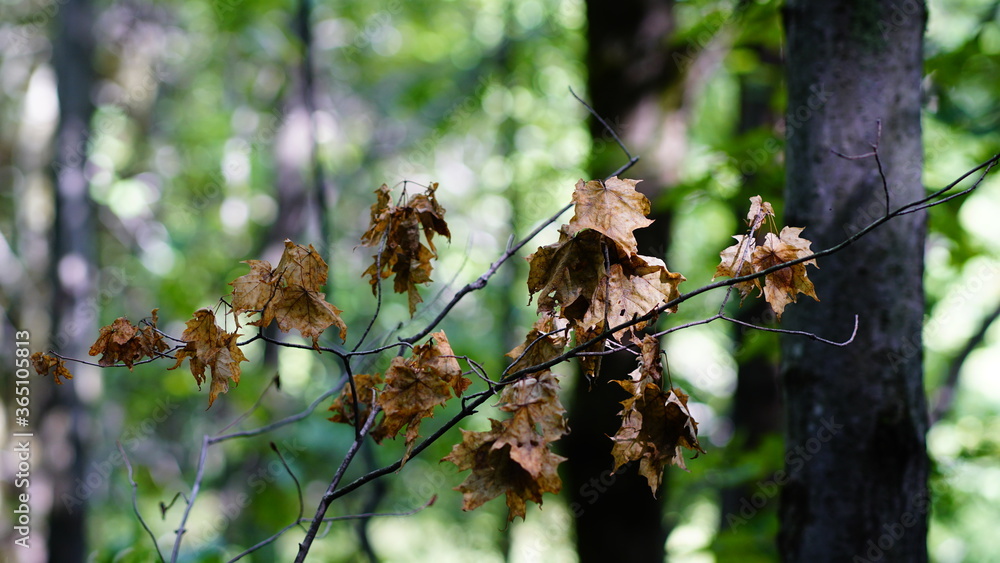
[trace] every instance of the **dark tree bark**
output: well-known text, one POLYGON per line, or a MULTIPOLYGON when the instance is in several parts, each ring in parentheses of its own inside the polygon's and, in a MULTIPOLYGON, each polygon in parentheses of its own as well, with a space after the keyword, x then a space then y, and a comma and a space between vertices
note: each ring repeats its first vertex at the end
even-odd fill
MULTIPOLYGON (((850 331, 855 313, 860 315, 860 330, 852 345, 838 349, 796 337, 782 339, 782 375, 787 404, 786 483, 782 495, 779 546, 784 561, 927 561, 928 461, 925 446, 927 415, 922 383, 921 327, 923 311, 922 281, 925 215, 912 213, 887 224, 844 251, 820 261, 821 270, 809 269, 822 302, 801 302, 785 311, 785 328, 804 329, 839 337, 850 331)), ((802 235, 814 241, 813 249, 825 248, 858 231, 865 223, 885 212, 887 196, 893 209, 923 195, 920 117, 921 45, 926 16, 924 3, 919 0, 862 2, 792 0, 786 8, 788 75, 786 224, 807 227, 802 235), (889 185, 885 195, 874 159, 845 160, 830 151, 859 154, 871 151, 878 119, 882 124, 879 153, 889 185)))
MULTIPOLYGON (((588 0, 588 87, 593 108, 614 127, 633 152, 651 157, 625 176, 645 179, 638 187, 653 201, 675 177, 676 168, 670 164, 682 157, 682 142, 673 144, 673 152, 662 159, 656 157, 665 143, 684 138, 683 120, 677 120, 683 85, 683 71, 675 64, 667 45, 674 26, 672 2, 629 2, 617 4, 588 0)), ((663 561, 668 528, 662 514, 668 478, 654 499, 646 479, 638 475, 636 465, 612 474, 611 440, 620 425, 619 413, 625 394, 612 380, 624 378, 636 368, 635 356, 624 354, 605 357, 598 377, 591 386, 580 380, 573 390, 569 419, 571 434, 560 442, 570 462, 565 465, 566 488, 575 520, 577 553, 581 563, 616 561, 663 561)), ((601 124, 591 121, 593 138, 603 141, 590 165, 592 177, 603 177, 624 162, 624 157, 601 124)), ((636 232, 640 253, 663 257, 668 243, 670 228, 669 215, 653 210, 654 225, 636 232)))
MULTIPOLYGON (((56 74, 60 117, 56 139, 56 157, 53 167, 55 190, 55 222, 53 228, 52 278, 55 282, 52 346, 63 354, 77 358, 87 357, 87 337, 96 332, 95 285, 94 210, 85 173, 90 122, 94 109, 90 96, 94 82, 93 57, 93 18, 89 0, 68 0, 59 10, 53 60, 56 74)), ((86 427, 85 414, 76 392, 75 383, 71 381, 61 386, 53 386, 43 406, 41 420, 69 420, 68 424, 43 424, 41 436, 50 451, 69 452, 67 464, 50 466, 47 477, 53 483, 53 505, 49 515, 47 548, 49 560, 70 563, 84 561, 86 552, 85 528, 86 500, 78 497, 74 487, 84 479, 86 463, 81 431, 86 427)))

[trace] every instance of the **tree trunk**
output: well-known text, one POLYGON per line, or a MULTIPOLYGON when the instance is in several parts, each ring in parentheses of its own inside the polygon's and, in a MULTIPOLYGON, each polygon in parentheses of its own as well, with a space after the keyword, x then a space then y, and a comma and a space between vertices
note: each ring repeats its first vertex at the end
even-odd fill
MULTIPOLYGON (((95 285, 94 210, 85 173, 88 151, 90 121, 94 110, 91 97, 94 82, 92 25, 94 21, 89 0, 69 0, 60 8, 53 59, 56 75, 60 117, 56 140, 56 159, 53 166, 55 185, 55 213, 52 267, 55 290, 52 346, 61 353, 74 358, 87 358, 87 339, 96 333, 95 285)), ((67 463, 52 463, 48 477, 53 482, 52 507, 49 515, 47 548, 49 560, 70 563, 84 561, 86 552, 85 528, 86 498, 78 497, 77 486, 85 477, 86 459, 81 433, 87 426, 84 410, 76 392, 76 381, 53 387, 45 403, 39 420, 67 420, 62 424, 42 424, 42 438, 48 450, 65 452, 67 463)), ((85 374, 77 370, 78 380, 85 374)))
MULTIPOLYGON (((654 201, 676 177, 685 133, 683 119, 677 111, 682 97, 683 75, 666 45, 674 26, 673 2, 632 2, 615 4, 588 0, 588 88, 593 108, 613 127, 633 153, 648 157, 625 176, 645 179, 637 187, 654 201)), ((637 367, 634 355, 618 354, 604 357, 598 378, 591 385, 579 380, 571 396, 569 422, 572 433, 560 442, 570 462, 565 465, 566 487, 575 521, 577 554, 581 563, 616 561, 663 561, 668 528, 662 516, 668 478, 654 499, 646 479, 638 475, 636 465, 612 473, 611 439, 620 425, 620 403, 627 395, 610 380, 624 378, 637 367)), ((626 160, 602 124, 592 119, 591 130, 596 142, 590 167, 593 177, 604 177, 626 160)), ((669 214, 654 208, 654 225, 635 232, 641 253, 663 258, 670 233, 669 214)))
MULTIPOLYGON (((821 260, 819 270, 809 269, 822 302, 802 302, 787 309, 784 328, 814 331, 836 339, 849 334, 855 313, 860 317, 859 333, 851 345, 839 349, 794 336, 782 339, 782 373, 787 409, 786 476, 782 495, 779 546, 784 561, 927 561, 928 460, 925 448, 927 417, 922 381, 921 327, 923 311, 922 273, 926 217, 921 212, 894 220, 840 253, 821 260)), ((818 249, 832 246, 886 211, 886 197, 892 210, 921 196, 920 88, 925 5, 919 0, 863 2, 791 0, 786 8, 785 23, 788 39, 787 196, 785 225, 806 227, 803 235, 818 249), (847 160, 832 153, 862 154, 871 151, 880 119, 881 133, 878 150, 888 185, 886 196, 874 158, 847 160)))

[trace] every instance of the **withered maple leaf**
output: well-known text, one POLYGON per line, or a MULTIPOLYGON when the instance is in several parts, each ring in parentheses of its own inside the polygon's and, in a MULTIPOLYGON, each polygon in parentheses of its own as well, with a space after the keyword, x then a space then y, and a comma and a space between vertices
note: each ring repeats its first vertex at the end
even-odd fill
MULTIPOLYGON (((763 290, 766 301, 770 304, 779 321, 786 305, 797 300, 797 294, 802 293, 818 301, 813 284, 808 278, 806 271, 806 265, 818 266, 813 259, 775 271, 766 275, 763 290)), ((810 255, 811 241, 798 237, 804 228, 790 227, 785 226, 777 237, 772 233, 767 233, 765 241, 754 250, 753 263, 755 270, 761 271, 776 265, 810 255)))
MULTIPOLYGON (((626 263, 612 265, 605 281, 599 284, 592 300, 593 304, 582 321, 584 327, 594 327, 601 321, 606 320, 609 327, 613 327, 645 315, 657 308, 680 296, 677 286, 686 279, 681 274, 669 272, 662 260, 652 257, 636 255, 626 263)), ((621 340, 626 333, 639 331, 652 321, 644 321, 614 333, 615 338, 621 340)), ((675 312, 677 307, 673 307, 667 312, 675 312)))
POLYGON ((436 233, 446 237, 450 240, 450 232, 447 224, 444 220, 445 209, 438 202, 435 195, 439 183, 431 183, 424 194, 418 194, 410 198, 408 205, 414 209, 418 215, 421 225, 430 250, 436 254, 436 249, 433 243, 433 238, 436 233))
POLYGON ((450 454, 441 460, 456 464, 459 470, 471 470, 471 474, 455 489, 463 493, 463 510, 469 511, 500 495, 505 493, 509 522, 518 516, 524 519, 526 512, 526 500, 542 504, 542 494, 546 492, 557 493, 561 490, 561 481, 557 473, 557 465, 566 459, 553 453, 530 425, 526 417, 516 417, 503 422, 490 419, 492 430, 485 432, 462 431, 462 442, 454 446, 450 454))
POLYGON ((277 289, 272 273, 272 268, 269 262, 264 260, 249 260, 241 262, 249 265, 251 269, 249 273, 239 277, 229 284, 233 286, 232 301, 233 316, 239 328, 239 314, 246 312, 261 312, 271 301, 277 289))
POLYGON ((206 380, 205 368, 211 371, 211 380, 209 403, 209 409, 219 394, 228 392, 230 381, 234 384, 239 384, 241 369, 239 364, 248 360, 237 345, 238 333, 228 333, 216 325, 214 312, 210 309, 204 308, 194 312, 194 317, 186 322, 187 329, 183 332, 182 339, 187 343, 176 355, 177 361, 171 370, 179 367, 185 358, 189 359, 190 370, 199 386, 206 380))
MULTIPOLYGON (((752 262, 753 252, 756 246, 754 238, 746 235, 733 235, 738 243, 723 250, 720 254, 721 261, 713 276, 713 280, 718 276, 738 277, 754 273, 752 262)), ((755 287, 760 288, 759 279, 735 283, 733 287, 741 293, 741 302, 755 287)))
POLYGON ((575 207, 575 214, 569 223, 569 234, 573 235, 585 229, 593 229, 607 236, 628 253, 638 254, 637 244, 633 231, 650 225, 653 221, 646 217, 650 211, 650 202, 645 196, 634 189, 639 180, 623 179, 612 177, 606 181, 596 180, 585 182, 581 179, 577 184, 573 196, 575 207))
POLYGON ((751 206, 746 219, 747 223, 752 233, 757 231, 760 226, 767 217, 774 217, 775 215, 772 205, 764 201, 761 196, 757 195, 750 198, 751 206))
MULTIPOLYGON (((724 249, 720 254, 721 261, 715 272, 715 277, 721 276, 738 277, 753 274, 792 260, 803 258, 812 254, 810 241, 799 236, 804 228, 784 226, 778 236, 770 232, 766 233, 762 242, 758 244, 754 232, 768 216, 773 217, 774 213, 770 204, 756 196, 751 199, 751 208, 746 219, 752 230, 749 235, 736 235, 737 244, 724 249)), ((807 275, 806 266, 810 265, 818 267, 817 262, 813 259, 764 275, 763 284, 760 278, 735 284, 735 288, 740 291, 742 301, 755 286, 763 295, 780 320, 786 305, 796 302, 799 292, 818 300, 813 284, 807 275)))
POLYGON ((46 353, 36 352, 31 355, 31 360, 33 367, 38 375, 45 376, 51 372, 57 385, 62 385, 62 378, 69 379, 73 379, 73 376, 65 366, 65 360, 46 353))
POLYGON ((393 288, 396 293, 407 293, 409 309, 411 316, 415 313, 416 307, 422 301, 416 285, 430 282, 432 269, 431 260, 437 257, 433 239, 435 233, 450 239, 450 232, 444 218, 445 210, 437 201, 435 194, 438 184, 433 182, 424 193, 411 197, 407 203, 397 206, 391 203, 389 188, 383 184, 376 192, 378 200, 372 207, 369 229, 361 236, 361 245, 380 249, 373 257, 373 264, 361 275, 368 277, 374 294, 380 279, 395 275, 393 288), (422 244, 420 236, 422 231, 427 245, 422 244))
POLYGON ((566 320, 555 316, 550 312, 542 315, 535 323, 523 342, 505 355, 514 361, 507 371, 511 373, 533 366, 541 364, 558 357, 563 351, 568 341, 567 324, 566 320))
POLYGON ((131 371, 136 362, 146 357, 157 357, 169 348, 165 343, 161 334, 156 330, 157 314, 156 308, 152 312, 152 320, 150 324, 142 327, 133 325, 124 317, 120 317, 110 324, 101 328, 97 339, 89 351, 89 355, 94 356, 101 354, 98 364, 105 367, 114 365, 121 361, 131 371))
POLYGON ((558 395, 560 389, 558 379, 547 369, 535 374, 523 377, 505 387, 500 395, 500 410, 515 413, 515 418, 519 416, 525 417, 531 427, 538 429, 540 435, 546 443, 557 440, 569 432, 565 416, 565 410, 560 401, 558 395))
POLYGON ((376 402, 382 409, 384 417, 380 425, 372 431, 373 438, 379 443, 386 438, 394 438, 403 426, 407 427, 405 443, 406 448, 405 461, 419 435, 419 427, 424 418, 433 416, 433 409, 437 406, 443 406, 452 395, 459 397, 472 382, 462 375, 462 370, 443 331, 430 334, 434 342, 414 347, 412 356, 407 359, 396 356, 385 374, 385 385, 376 402))
POLYGON ((285 243, 285 249, 275 270, 275 276, 280 277, 283 285, 288 286, 298 285, 317 293, 327 281, 328 265, 311 244, 306 248, 286 238, 285 243))
POLYGON ((682 447, 703 453, 697 438, 697 425, 687 406, 688 396, 676 388, 665 392, 662 388, 662 369, 660 365, 659 346, 656 337, 646 336, 643 341, 639 368, 632 375, 631 379, 616 382, 631 395, 622 402, 622 425, 612 439, 614 443, 612 450, 615 470, 630 462, 639 461, 639 474, 645 476, 654 496, 662 483, 664 467, 674 464, 686 470, 682 447))
MULTIPOLYGON (((384 382, 380 374, 357 374, 353 376, 354 383, 358 396, 357 404, 359 408, 356 417, 364 424, 368 417, 374 404, 373 391, 384 382)), ((341 392, 328 409, 334 412, 329 421, 345 423, 353 426, 355 422, 355 401, 351 386, 348 382, 343 388, 341 392)))
POLYGON ((324 300, 326 295, 296 284, 282 288, 279 300, 273 304, 272 313, 281 331, 288 332, 293 328, 299 330, 303 337, 312 339, 314 348, 318 348, 318 339, 325 329, 333 325, 337 326, 341 340, 346 338, 347 326, 339 315, 342 311, 324 300))
MULTIPOLYGON (((579 359, 582 375, 590 382, 594 381, 600 370, 602 356, 598 355, 580 355, 579 359)), ((581 325, 574 326, 574 336, 575 344, 579 346, 601 335, 607 327, 602 319, 598 324, 586 329, 581 325)), ((599 340, 583 349, 582 352, 589 353, 598 353, 604 351, 605 347, 605 340, 599 340)))
POLYGON ((313 347, 319 351, 318 339, 327 328, 333 325, 337 327, 341 341, 346 338, 347 327, 339 315, 342 311, 325 300, 325 294, 318 291, 327 280, 327 264, 311 244, 307 248, 286 239, 284 251, 277 267, 272 269, 270 263, 264 260, 249 260, 242 262, 250 265, 251 271, 233 281, 232 310, 237 328, 240 328, 239 315, 244 312, 259 313, 260 318, 248 324, 265 328, 276 320, 281 331, 286 332, 296 329, 306 338, 311 338, 313 347))
POLYGON ((570 234, 565 224, 560 230, 560 238, 557 243, 539 248, 536 252, 526 258, 529 262, 528 286, 530 295, 539 294, 537 308, 540 313, 553 312, 558 307, 561 316, 572 322, 582 320, 586 312, 591 306, 592 297, 605 273, 601 234, 593 230, 583 232, 575 236, 570 234))

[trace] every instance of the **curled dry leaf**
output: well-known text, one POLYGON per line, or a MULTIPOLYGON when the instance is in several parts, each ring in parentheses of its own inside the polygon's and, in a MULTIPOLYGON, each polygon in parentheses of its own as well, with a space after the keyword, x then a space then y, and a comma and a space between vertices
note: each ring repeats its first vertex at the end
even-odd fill
MULTIPOLYGON (((373 393, 383 382, 382 375, 377 374, 360 374, 354 375, 354 386, 357 390, 358 396, 357 404, 359 408, 358 417, 362 424, 367 420, 374 402, 373 393)), ((341 392, 328 409, 334 413, 328 420, 353 425, 355 424, 355 406, 354 395, 350 384, 346 384, 341 392)))
POLYGON ((614 444, 612 450, 615 470, 630 462, 639 461, 639 473, 646 477, 654 496, 662 483, 665 466, 674 465, 686 469, 683 457, 683 448, 703 453, 697 438, 697 425, 687 406, 688 396, 676 388, 666 391, 662 389, 662 370, 657 338, 647 335, 643 341, 639 367, 628 380, 615 381, 631 395, 622 402, 622 425, 613 438, 614 444))
POLYGON ((424 418, 433 416, 435 406, 443 406, 452 396, 459 397, 472 382, 461 375, 462 371, 444 332, 436 332, 430 336, 435 342, 414 347, 411 358, 394 357, 391 365, 385 374, 385 387, 378 397, 377 403, 382 409, 384 417, 380 425, 372 431, 373 438, 379 443, 386 438, 394 438, 403 427, 407 426, 404 462, 418 437, 420 424, 424 418))
POLYGON ((65 366, 65 360, 45 353, 35 352, 30 358, 34 369, 39 375, 45 376, 52 372, 56 384, 62 385, 62 379, 73 379, 73 376, 65 366))
POLYGON ((272 269, 269 262, 262 260, 250 260, 243 262, 250 266, 251 271, 229 283, 233 286, 232 301, 233 316, 239 329, 239 315, 243 313, 260 313, 260 318, 248 324, 264 328, 276 320, 281 331, 286 332, 296 329, 306 338, 311 338, 314 349, 319 349, 318 339, 328 327, 336 326, 341 341, 346 338, 347 327, 340 316, 341 310, 325 301, 325 294, 319 291, 327 280, 328 265, 311 244, 306 248, 286 239, 284 251, 277 267, 272 269))
POLYGON ((209 409, 219 394, 228 392, 230 381, 234 384, 239 384, 241 369, 239 364, 247 360, 241 350, 237 345, 238 333, 228 333, 216 325, 214 312, 210 309, 204 308, 195 312, 194 317, 186 322, 187 328, 181 336, 187 344, 176 354, 177 362, 171 369, 179 368, 185 358, 189 360, 191 372, 199 386, 206 380, 206 367, 211 372, 211 378, 209 409))
POLYGON ((414 314, 416 307, 422 301, 416 285, 430 282, 432 269, 431 260, 437 257, 436 250, 433 240, 435 233, 450 239, 450 232, 444 219, 445 209, 438 203, 435 194, 438 184, 433 182, 424 193, 411 197, 407 203, 399 206, 392 204, 390 189, 384 184, 375 192, 378 199, 372 206, 369 229, 361 236, 361 245, 379 248, 379 252, 373 256, 373 264, 366 269, 362 276, 368 276, 374 294, 379 280, 394 275, 394 292, 407 293, 410 315, 414 314), (422 244, 420 236, 422 231, 427 245, 422 244))
POLYGON ((169 348, 163 340, 162 335, 156 330, 157 316, 157 309, 153 309, 151 322, 141 327, 133 325, 124 317, 120 317, 110 324, 101 328, 98 338, 89 350, 89 355, 94 356, 101 354, 98 364, 104 367, 111 366, 121 362, 131 371, 136 362, 148 357, 153 358, 161 355, 169 348))
MULTIPOLYGON (((569 321, 578 345, 599 336, 608 328, 620 325, 646 315, 681 295, 677 286, 686 279, 681 274, 670 272, 662 260, 638 254, 634 231, 653 223, 644 216, 651 210, 648 198, 634 189, 638 181, 614 177, 606 181, 578 182, 573 198, 577 211, 569 224, 561 226, 559 242, 541 247, 529 257, 528 289, 531 296, 538 294, 538 310, 540 314, 557 316, 569 321)), ((593 379, 600 366, 600 356, 581 356, 580 360, 585 376, 593 379)), ((617 331, 612 336, 622 342, 629 342, 651 319, 617 331)), ((598 341, 584 352, 600 352, 604 350, 604 342, 598 341)), ((675 306, 665 312, 676 312, 675 306)))
POLYGON ((545 313, 536 322, 527 335, 524 342, 506 354, 515 362, 509 367, 508 372, 513 373, 522 369, 541 364, 559 356, 563 351, 568 341, 568 337, 566 329, 567 321, 555 316, 551 313, 545 313))
POLYGON ((577 184, 573 196, 575 207, 575 214, 569 224, 569 234, 574 235, 585 229, 593 229, 603 234, 613 241, 627 253, 638 254, 637 244, 633 231, 650 225, 653 221, 646 217, 650 211, 650 201, 643 195, 634 189, 639 180, 623 179, 612 177, 606 181, 596 180, 585 182, 581 179, 577 184))
MULTIPOLYGON (((738 243, 720 252, 721 261, 714 275, 736 277, 757 273, 774 266, 812 254, 810 241, 799 236, 803 228, 785 226, 778 235, 766 233, 762 243, 756 244, 754 234, 734 236, 738 243)), ((804 294, 818 301, 814 286, 806 273, 806 265, 818 266, 814 259, 775 271, 764 276, 763 285, 760 278, 735 284, 744 299, 754 287, 760 290, 780 321, 785 306, 796 301, 799 293, 804 294)), ((768 202, 762 202, 760 196, 755 196, 751 201, 751 209, 748 215, 748 222, 754 230, 768 216, 773 216, 773 210, 768 202)))
POLYGON ((471 474, 455 489, 463 492, 463 510, 471 510, 504 493, 508 509, 508 522, 519 516, 524 519, 527 500, 541 504, 544 492, 558 493, 561 488, 561 481, 557 473, 557 465, 566 459, 551 451, 551 443, 568 433, 563 408, 558 398, 558 380, 546 369, 532 377, 526 377, 507 386, 501 394, 501 410, 512 413, 512 418, 503 421, 491 420, 491 430, 486 432, 474 432, 463 430, 463 438, 442 461, 454 463, 460 470, 472 470, 471 474))
POLYGON ((460 471, 471 470, 471 474, 455 489, 463 493, 463 510, 472 510, 504 493, 508 510, 508 522, 517 517, 525 518, 527 500, 542 504, 542 494, 546 492, 557 493, 561 490, 561 481, 557 473, 557 465, 566 459, 552 453, 527 424, 524 418, 515 418, 504 422, 491 420, 491 430, 487 432, 474 432, 462 429, 462 442, 454 446, 450 454, 441 460, 454 463, 460 471))

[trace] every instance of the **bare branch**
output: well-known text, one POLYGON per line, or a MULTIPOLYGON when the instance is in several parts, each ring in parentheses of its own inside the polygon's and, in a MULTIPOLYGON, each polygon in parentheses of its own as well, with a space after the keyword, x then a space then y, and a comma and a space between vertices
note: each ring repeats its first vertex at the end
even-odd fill
POLYGON ((158 555, 160 562, 165 561, 160 549, 155 535, 149 527, 139 511, 137 504, 137 494, 138 486, 133 476, 133 469, 129 459, 120 441, 116 441, 116 445, 123 459, 127 469, 128 479, 132 489, 131 497, 133 510, 142 527, 150 537, 158 555))
MULTIPOLYGON (((367 513, 330 517, 323 517, 322 522, 326 523, 356 519, 367 519, 379 517, 388 517, 411 516, 433 505, 437 498, 435 494, 429 501, 418 507, 408 511, 402 512, 376 513, 371 512, 367 513)), ((228 562, 232 563, 250 554, 275 541, 286 532, 304 523, 312 521, 312 519, 306 518, 298 518, 267 539, 261 541, 242 552, 228 562)))
POLYGON ((951 408, 961 372, 966 361, 973 351, 981 345, 985 339, 987 333, 992 325, 1000 316, 1000 303, 993 311, 983 319, 978 329, 966 342, 962 349, 951 361, 946 379, 938 391, 930 415, 929 424, 933 425, 942 419, 951 408))
POLYGON ((628 159, 628 161, 618 169, 606 177, 605 181, 613 177, 620 175, 633 166, 640 158, 632 155, 614 130, 596 111, 593 107, 576 94, 570 86, 569 90, 573 97, 585 107, 591 114, 611 135, 628 159))
POLYGON ((358 436, 352 444, 336 472, 320 502, 315 515, 303 541, 299 545, 300 549, 295 560, 296 563, 303 563, 330 504, 334 498, 333 494, 340 482, 347 468, 357 453, 363 441, 372 427, 377 414, 381 411, 381 407, 377 405, 372 408, 364 425, 359 431, 358 436))
POLYGON ((171 556, 171 563, 176 563, 178 557, 183 536, 186 531, 184 527, 189 516, 195 500, 200 490, 202 479, 204 475, 204 468, 207 455, 207 451, 210 444, 210 436, 204 435, 197 468, 190 496, 187 500, 187 504, 175 534, 176 536, 171 556))
POLYGON ((263 434, 284 426, 294 423, 307 417, 314 411, 318 404, 339 391, 346 381, 342 381, 316 398, 307 408, 298 413, 279 420, 267 425, 251 430, 237 432, 208 438, 211 445, 231 439, 235 438, 248 437, 263 434))

